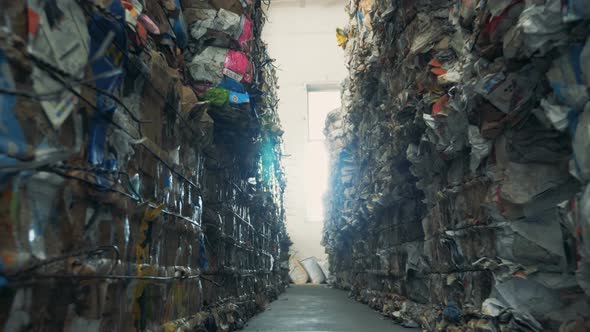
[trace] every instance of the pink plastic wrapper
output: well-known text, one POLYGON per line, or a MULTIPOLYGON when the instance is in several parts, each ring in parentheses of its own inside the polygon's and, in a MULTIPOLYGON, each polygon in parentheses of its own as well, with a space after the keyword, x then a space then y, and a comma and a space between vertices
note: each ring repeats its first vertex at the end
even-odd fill
POLYGON ((146 15, 145 14, 141 14, 138 19, 141 24, 151 33, 156 35, 160 35, 160 31, 158 26, 146 15))
POLYGON ((250 42, 253 38, 253 23, 251 20, 244 16, 242 32, 241 33, 237 40, 237 41, 242 49, 243 50, 249 50, 249 44, 250 42))
POLYGON ((242 52, 233 50, 229 50, 224 64, 223 74, 239 82, 242 81, 251 82, 252 78, 250 72, 251 68, 251 64, 247 56, 242 52))

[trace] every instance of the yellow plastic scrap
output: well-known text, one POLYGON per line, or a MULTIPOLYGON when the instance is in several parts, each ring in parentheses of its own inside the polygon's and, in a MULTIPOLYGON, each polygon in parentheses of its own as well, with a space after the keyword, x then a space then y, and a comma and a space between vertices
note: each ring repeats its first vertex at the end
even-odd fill
POLYGON ((178 325, 176 322, 170 322, 163 325, 163 327, 165 332, 173 332, 177 331, 178 325))
POLYGON ((148 221, 154 221, 162 212, 164 208, 164 204, 161 204, 161 205, 157 207, 154 209, 149 209, 151 208, 146 209, 145 213, 144 214, 144 219, 146 219, 148 221))
MULTIPOLYGON (((144 213, 140 227, 140 235, 136 245, 136 256, 137 276, 148 276, 153 274, 151 273, 157 273, 157 269, 153 269, 152 266, 144 266, 144 264, 147 260, 149 256, 149 248, 147 234, 151 224, 162 212, 164 208, 163 204, 154 209, 147 208, 144 213)), ((138 280, 134 293, 132 310, 135 322, 139 323, 141 319, 142 314, 139 302, 140 299, 144 293, 147 283, 145 280, 138 280)))
POLYGON ((345 48, 348 41, 348 36, 345 30, 341 28, 337 28, 336 31, 336 36, 339 48, 340 47, 341 47, 345 48))
POLYGON ((196 329, 203 324, 203 323, 209 316, 208 312, 200 312, 188 318, 183 318, 173 321, 165 323, 162 327, 163 327, 164 332, 181 332, 192 331, 196 329))
POLYGON ((185 319, 181 319, 176 321, 167 323, 164 326, 164 331, 166 332, 170 332, 189 331, 191 328, 191 322, 190 322, 185 319))
POLYGON ((136 263, 139 268, 145 261, 148 257, 148 247, 145 243, 147 239, 146 238, 147 232, 149 228, 149 224, 155 220, 159 216, 163 210, 164 206, 162 205, 154 209, 147 208, 144 214, 140 227, 140 237, 136 244, 136 263))

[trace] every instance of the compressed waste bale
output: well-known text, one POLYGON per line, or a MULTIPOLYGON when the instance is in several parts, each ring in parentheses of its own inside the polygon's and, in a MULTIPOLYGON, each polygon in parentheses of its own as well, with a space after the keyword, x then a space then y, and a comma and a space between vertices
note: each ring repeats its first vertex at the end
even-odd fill
POLYGON ((230 38, 221 30, 197 41, 186 23, 199 8, 213 8, 208 0, 0 1, 3 41, 0 53, 0 157, 3 169, 0 173, 0 206, 13 208, 0 210, 0 284, 3 294, 0 304, 0 330, 100 331, 197 330, 235 331, 243 328, 244 322, 283 292, 289 281, 288 256, 290 241, 285 229, 283 156, 277 103, 277 72, 261 38, 265 17, 260 2, 233 0, 212 1, 233 11, 239 5, 239 14, 214 9, 235 20, 237 31, 230 38), (190 62, 206 45, 229 45, 201 63, 199 81, 190 77, 195 65, 190 62), (219 111, 239 115, 239 122, 219 121, 219 111), (79 288, 76 280, 93 280, 79 288), (255 92, 256 103, 250 104, 249 94, 255 92), (39 308, 51 308, 48 316, 39 308), (54 294, 67 294, 65 301, 54 294), (45 282, 56 278, 67 282, 45 282))
POLYGON ((355 298, 403 324, 414 322, 427 331, 458 331, 469 325, 481 330, 557 331, 590 320, 587 308, 588 278, 588 191, 581 193, 590 180, 589 143, 590 30, 586 29, 590 15, 588 0, 509 1, 411 1, 361 0, 347 5, 349 24, 344 28, 337 28, 337 44, 344 49, 349 76, 342 82, 342 110, 328 115, 325 128, 332 169, 323 240, 329 259, 335 287, 349 289, 355 298), (498 319, 481 316, 481 311, 498 319))
POLYGON ((320 284, 325 282, 326 278, 319 264, 318 263, 317 258, 313 257, 309 257, 301 261, 301 265, 305 268, 311 282, 315 284, 320 284))

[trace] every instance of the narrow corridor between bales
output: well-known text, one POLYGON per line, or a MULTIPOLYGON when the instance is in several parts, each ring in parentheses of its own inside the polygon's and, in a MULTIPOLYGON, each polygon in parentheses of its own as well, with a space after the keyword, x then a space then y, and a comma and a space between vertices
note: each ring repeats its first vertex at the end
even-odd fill
POLYGON ((387 331, 391 332, 410 330, 394 324, 391 320, 387 320, 366 306, 349 299, 345 291, 330 288, 324 285, 292 285, 278 300, 271 303, 266 311, 255 317, 250 321, 244 331, 249 332, 259 332, 308 331, 367 331, 376 332, 387 331))
POLYGON ((410 327, 427 332, 590 332, 590 0, 0 0, 0 332, 71 332, 400 331, 410 327))

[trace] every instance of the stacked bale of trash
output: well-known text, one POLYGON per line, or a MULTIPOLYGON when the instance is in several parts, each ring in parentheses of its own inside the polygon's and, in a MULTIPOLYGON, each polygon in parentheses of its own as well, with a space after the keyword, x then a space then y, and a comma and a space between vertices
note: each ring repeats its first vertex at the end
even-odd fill
POLYGON ((284 225, 283 193, 284 183, 281 162, 281 134, 276 107, 276 77, 260 35, 265 21, 260 1, 101 0, 0 1, 3 16, 0 20, 0 185, 2 189, 0 226, 0 325, 4 331, 36 330, 67 331, 188 330, 227 331, 243 327, 245 321, 280 293, 288 281, 284 267, 289 244, 284 225))
POLYGON ((588 176, 588 130, 590 54, 590 7, 586 1, 403 1, 353 0, 347 8, 351 20, 348 28, 339 31, 339 41, 345 48, 350 74, 343 87, 342 123, 344 143, 332 156, 332 189, 324 237, 336 285, 351 289, 354 296, 403 324, 431 330, 539 331, 546 330, 575 331, 589 329, 588 256, 589 203, 588 176))

